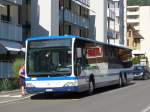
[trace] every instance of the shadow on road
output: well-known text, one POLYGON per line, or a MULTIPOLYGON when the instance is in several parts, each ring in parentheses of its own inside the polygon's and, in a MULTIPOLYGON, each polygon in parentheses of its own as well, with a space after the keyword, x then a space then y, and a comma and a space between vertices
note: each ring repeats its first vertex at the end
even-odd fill
MULTIPOLYGON (((81 92, 83 93, 42 93, 31 96, 31 99, 34 100, 51 100, 49 99, 54 100, 60 100, 75 99, 80 99, 90 96, 85 92, 81 92)), ((118 85, 112 85, 114 86, 109 86, 100 88, 95 90, 94 94, 92 94, 92 96, 95 95, 100 94, 106 92, 112 91, 118 89, 125 88, 123 87, 118 87, 118 85)), ((134 82, 133 82, 128 85, 124 87, 126 87, 130 86, 134 84, 134 82)))

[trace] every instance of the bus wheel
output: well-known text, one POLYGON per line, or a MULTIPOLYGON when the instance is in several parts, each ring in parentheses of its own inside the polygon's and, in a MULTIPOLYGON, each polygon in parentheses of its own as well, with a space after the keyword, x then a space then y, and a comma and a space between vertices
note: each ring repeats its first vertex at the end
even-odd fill
POLYGON ((124 74, 123 83, 123 84, 125 87, 128 83, 127 76, 128 75, 124 74))
POLYGON ((119 87, 122 87, 123 85, 122 75, 120 75, 119 78, 119 87))
POLYGON ((88 95, 92 95, 94 91, 95 87, 94 84, 94 80, 90 80, 89 82, 89 86, 88 95))

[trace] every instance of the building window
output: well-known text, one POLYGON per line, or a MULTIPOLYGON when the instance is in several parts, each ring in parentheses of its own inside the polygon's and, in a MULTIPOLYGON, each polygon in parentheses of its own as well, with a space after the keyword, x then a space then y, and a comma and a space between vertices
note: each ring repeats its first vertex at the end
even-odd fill
POLYGON ((72 35, 70 34, 72 34, 71 31, 71 25, 69 25, 68 28, 68 34, 72 35))
POLYGON ((127 46, 129 46, 129 39, 127 39, 127 46))
POLYGON ((119 8, 120 7, 120 3, 119 2, 115 2, 115 8, 119 8))
POLYGON ((128 37, 132 37, 132 31, 129 31, 128 33, 128 37))
POLYGON ((116 39, 120 38, 119 37, 119 33, 117 31, 116 33, 116 39))
POLYGON ((110 8, 110 4, 108 2, 107 8, 110 8))

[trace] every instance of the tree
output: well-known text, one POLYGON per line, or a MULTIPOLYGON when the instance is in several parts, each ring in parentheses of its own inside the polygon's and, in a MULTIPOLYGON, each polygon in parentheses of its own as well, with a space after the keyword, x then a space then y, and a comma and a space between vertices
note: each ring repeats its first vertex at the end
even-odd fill
POLYGON ((150 4, 150 0, 129 0, 127 1, 129 6, 130 4, 131 6, 134 5, 147 6, 149 6, 150 4))
POLYGON ((14 63, 13 64, 13 71, 16 78, 18 78, 19 70, 20 66, 24 64, 25 63, 24 59, 16 59, 14 63))

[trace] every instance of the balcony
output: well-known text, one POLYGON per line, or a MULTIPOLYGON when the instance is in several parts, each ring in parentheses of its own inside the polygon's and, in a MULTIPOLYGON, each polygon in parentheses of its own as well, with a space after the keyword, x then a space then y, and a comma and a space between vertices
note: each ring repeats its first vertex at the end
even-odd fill
POLYGON ((87 6, 91 5, 90 4, 90 0, 72 0, 75 2, 79 2, 87 6))
POLYGON ((21 43, 22 39, 22 27, 20 26, 15 25, 7 22, 1 21, 0 22, 0 39, 6 39, 16 41, 20 41, 21 43))
POLYGON ((116 8, 115 11, 115 16, 119 17, 120 13, 119 15, 119 8, 116 8))
POLYGON ((108 29, 107 32, 107 36, 108 38, 112 38, 113 40, 114 36, 114 31, 110 29, 108 29))
POLYGON ((119 24, 115 23, 115 31, 118 31, 118 33, 120 29, 119 28, 119 24))
MULTIPOLYGON (((78 26, 88 29, 86 28, 89 28, 89 20, 79 16, 75 14, 68 10, 64 10, 64 22, 65 21, 78 26)), ((59 15, 61 16, 63 14, 59 15)), ((62 11, 61 14, 62 13, 63 13, 62 11)), ((61 18, 63 17, 59 17, 61 18)), ((61 20, 60 19, 60 21, 61 21, 61 20)))
POLYGON ((13 4, 22 5, 22 0, 1 0, 2 4, 11 4, 9 5, 13 4))
POLYGON ((139 16, 140 12, 139 11, 131 12, 128 11, 127 14, 129 16, 134 16, 132 15, 139 16))
POLYGON ((135 30, 140 30, 140 26, 134 26, 135 30))
POLYGON ((136 19, 127 19, 127 23, 139 23, 139 18, 134 18, 136 19))
POLYGON ((111 19, 115 20, 115 11, 111 10, 112 9, 107 9, 107 17, 111 18, 111 19))

